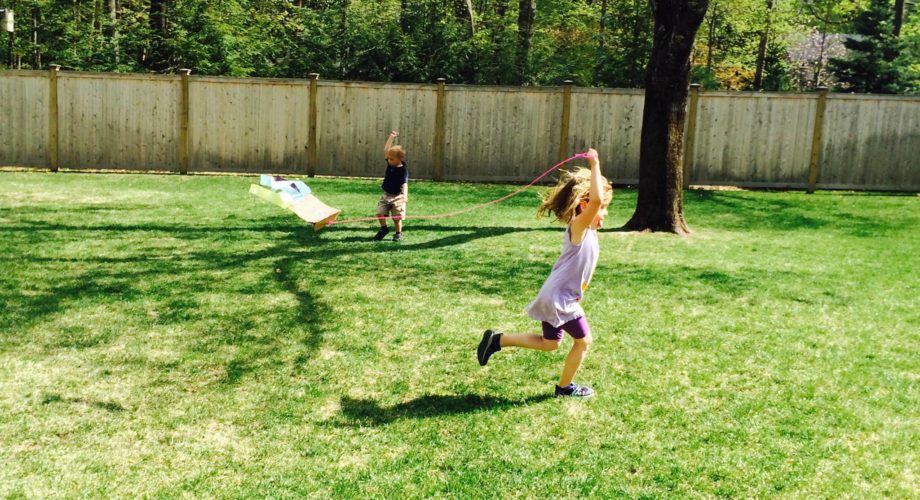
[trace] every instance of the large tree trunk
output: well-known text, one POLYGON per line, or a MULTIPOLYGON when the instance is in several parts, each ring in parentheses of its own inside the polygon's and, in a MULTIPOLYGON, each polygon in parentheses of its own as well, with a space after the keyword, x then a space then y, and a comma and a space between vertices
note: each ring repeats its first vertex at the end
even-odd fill
POLYGON ((400 10, 399 19, 401 34, 408 37, 412 29, 412 26, 408 12, 409 12, 409 0, 400 0, 400 10))
MULTIPOLYGON (((102 23, 103 4, 105 0, 93 0, 93 20, 92 24, 94 32, 103 33, 103 21, 102 23)), ((75 6, 76 4, 76 0, 74 0, 75 6)))
POLYGON ((689 83, 690 59, 695 37, 708 7, 709 0, 650 0, 655 22, 655 30, 652 51, 646 75, 646 87, 640 150, 640 175, 637 207, 630 220, 624 225, 624 229, 639 231, 646 230, 688 234, 689 230, 683 215, 682 198, 682 164, 683 132, 689 83))
MULTIPOLYGON (((454 5, 454 15, 460 20, 469 26, 469 38, 471 46, 473 46, 477 28, 476 21, 476 13, 473 5, 472 0, 455 0, 454 5)), ((465 60, 463 65, 459 69, 460 75, 465 82, 475 83, 478 66, 476 51, 470 51, 468 60, 465 60)))
POLYGON ((632 31, 631 44, 629 59, 628 78, 632 87, 639 87, 642 85, 643 75, 642 58, 640 55, 645 37, 643 31, 645 17, 642 12, 640 0, 634 0, 633 5, 632 31))
POLYGON ((467 22, 470 27, 470 38, 474 37, 477 30, 475 18, 476 14, 471 0, 458 0, 454 5, 454 10, 457 17, 467 22))
POLYGON ((108 5, 110 25, 109 30, 109 35, 113 45, 113 56, 115 64, 118 65, 120 62, 119 35, 118 28, 118 7, 117 0, 109 0, 108 5))
MULTIPOLYGON (((79 32, 80 24, 81 18, 80 20, 78 5, 76 0, 72 0, 72 13, 73 24, 72 28, 75 34, 79 32)), ((71 47, 71 52, 75 60, 76 58, 77 43, 72 43, 71 47)))
POLYGON ((716 26, 718 18, 718 13, 715 9, 711 14, 708 27, 707 48, 707 70, 711 71, 712 67, 712 62, 715 33, 716 26))
POLYGON ((167 4, 168 0, 150 0, 148 15, 148 25, 151 33, 149 54, 147 54, 144 63, 149 69, 156 71, 165 71, 169 66, 169 59, 166 48, 165 42, 168 36, 167 29, 167 4))
POLYGON ((341 11, 341 15, 340 40, 339 44, 340 48, 339 53, 339 74, 341 79, 347 79, 348 72, 349 70, 347 61, 350 53, 347 33, 348 35, 348 16, 349 0, 342 0, 341 11))
POLYGON ((600 15, 599 32, 599 47, 604 50, 605 44, 605 31, 606 27, 607 7, 607 0, 602 0, 601 7, 600 15))
POLYGON ((820 78, 823 68, 823 64, 825 53, 825 49, 827 37, 827 26, 822 27, 819 53, 813 74, 812 89, 816 89, 820 84, 820 78))
POLYGON ((763 73, 765 64, 766 52, 772 15, 773 5, 773 0, 766 0, 766 16, 764 30, 761 32, 756 63, 756 67, 753 85, 755 90, 762 90, 763 73))
POLYGON ((896 38, 900 37, 900 33, 902 28, 903 23, 904 7, 904 0, 895 0, 894 13, 894 19, 893 34, 896 38))
POLYGON ((517 83, 521 84, 526 83, 528 76, 528 62, 533 30, 536 8, 536 0, 519 0, 518 31, 518 48, 516 58, 516 73, 517 83))
POLYGON ((39 41, 39 30, 41 22, 40 9, 37 7, 33 7, 31 12, 32 16, 33 31, 32 32, 32 40, 33 48, 31 65, 33 70, 37 70, 41 68, 41 57, 39 41))

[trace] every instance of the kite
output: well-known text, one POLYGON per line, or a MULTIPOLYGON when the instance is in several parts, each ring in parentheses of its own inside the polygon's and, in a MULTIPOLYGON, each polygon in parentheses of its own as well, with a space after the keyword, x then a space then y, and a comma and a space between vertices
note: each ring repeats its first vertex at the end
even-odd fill
POLYGON ((261 175, 259 184, 252 184, 249 190, 250 194, 283 208, 290 210, 302 219, 312 224, 314 231, 318 231, 336 219, 341 211, 327 205, 318 199, 304 182, 285 179, 279 176, 261 175))

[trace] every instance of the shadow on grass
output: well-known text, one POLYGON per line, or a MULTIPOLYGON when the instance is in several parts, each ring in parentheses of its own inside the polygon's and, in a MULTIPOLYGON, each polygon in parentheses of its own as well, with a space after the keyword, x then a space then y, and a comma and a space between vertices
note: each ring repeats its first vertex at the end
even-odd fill
MULTIPOLYGON (((32 290, 27 294, 19 286, 0 287, 0 301, 3 305, 0 309, 0 332, 6 332, 15 328, 27 329, 47 318, 66 311, 71 304, 86 297, 117 297, 121 300, 131 300, 139 298, 139 294, 131 283, 139 273, 109 272, 86 272, 70 278, 55 276, 49 281, 53 284, 46 289, 32 290)), ((88 330, 80 325, 72 325, 58 332, 54 342, 55 347, 66 348, 89 348, 110 340, 112 336, 88 330)), ((16 338, 0 335, 0 345, 35 341, 35 338, 16 338)), ((0 276, 0 283, 5 282, 0 276)))
MULTIPOLYGON (((139 242, 157 238, 158 231, 175 238, 193 238, 207 244, 206 248, 177 253, 168 248, 137 249, 123 256, 92 254, 82 257, 28 256, 9 251, 0 261, 40 268, 43 276, 61 269, 85 269, 46 280, 33 293, 23 294, 14 281, 0 296, 8 307, 0 313, 0 328, 24 330, 48 318, 89 303, 127 303, 152 299, 153 324, 185 325, 208 322, 215 324, 190 341, 190 349, 205 354, 222 345, 237 345, 243 348, 226 364, 224 383, 235 384, 272 358, 278 334, 267 335, 258 327, 257 315, 274 314, 279 320, 271 330, 300 336, 303 351, 293 362, 295 369, 302 368, 314 356, 337 313, 333 305, 322 302, 320 293, 342 273, 374 271, 387 264, 394 253, 439 249, 492 237, 539 232, 562 233, 555 224, 536 227, 494 226, 475 227, 426 223, 410 226, 421 241, 413 243, 411 233, 403 243, 372 241, 373 226, 338 226, 319 233, 285 219, 283 225, 258 223, 226 227, 218 225, 110 224, 84 226, 65 224, 21 221, 10 230, 18 232, 47 229, 70 232, 66 240, 105 240, 110 233, 127 233, 127 237, 139 242), (236 295, 244 304, 248 297, 283 292, 296 299, 296 304, 281 311, 260 310, 234 317, 214 316, 196 294, 214 292, 236 295), (255 270, 262 277, 244 285, 214 281, 209 276, 216 271, 237 272, 242 269, 255 270), (260 241, 260 248, 216 251, 209 248, 225 249, 224 241, 236 242, 247 239, 260 241), (271 236, 242 235, 248 231, 275 233, 271 236), (349 260, 342 258, 361 254, 378 257, 349 260)), ((528 260, 498 260, 485 257, 453 261, 449 277, 440 285, 458 290, 469 289, 485 294, 502 293, 508 275, 532 280, 537 287, 549 270, 548 263, 528 260)), ((634 267, 618 270, 617 274, 624 283, 665 285, 677 288, 708 288, 733 296, 757 285, 757 274, 727 274, 717 269, 685 269, 634 267)), ((116 337, 72 331, 69 335, 57 335, 46 344, 51 348, 93 347, 116 337)), ((24 336, 0 337, 0 344, 12 345, 30 341, 24 336)), ((421 280, 431 271, 426 264, 415 271, 421 280)), ((56 235, 37 245, 59 244, 56 235)))
POLYGON ((316 236, 315 241, 321 245, 329 243, 367 243, 365 245, 349 249, 339 249, 335 250, 336 255, 348 255, 379 251, 408 251, 427 250, 460 245, 484 238, 498 237, 516 233, 549 232, 557 232, 562 235, 562 227, 540 227, 536 228, 505 226, 455 227, 451 226, 427 225, 406 225, 404 232, 405 241, 391 246, 390 237, 381 242, 373 241, 372 237, 377 228, 335 227, 331 230, 338 232, 361 232, 361 236, 351 236, 329 240, 316 236), (459 233, 428 241, 412 242, 413 233, 420 232, 437 232, 459 233))
POLYGON ((341 401, 341 419, 335 422, 338 425, 369 426, 385 425, 401 419, 418 419, 505 409, 539 403, 553 398, 548 394, 535 395, 522 399, 513 399, 473 394, 464 395, 427 395, 389 407, 383 407, 376 401, 368 399, 355 399, 344 396, 341 401))
POLYGON ((111 412, 122 412, 126 410, 122 405, 116 402, 106 401, 99 401, 82 398, 64 397, 58 394, 52 393, 42 395, 41 404, 46 405, 57 403, 80 404, 99 409, 111 412))
MULTIPOLYGON (((687 212, 697 211, 696 217, 691 215, 691 230, 695 218, 729 215, 733 217, 723 218, 701 225, 734 230, 747 230, 772 229, 785 231, 806 230, 834 230, 860 237, 871 237, 890 232, 908 229, 917 222, 906 219, 896 219, 855 215, 838 207, 839 200, 835 196, 807 195, 799 193, 784 195, 778 194, 774 196, 757 193, 722 191, 694 191, 686 195, 685 200, 691 208, 684 207, 687 212)), ((879 195, 864 194, 868 197, 878 199, 879 195)))
MULTIPOLYGON (((536 226, 442 224, 408 220, 403 243, 372 241, 376 223, 335 225, 317 234, 293 216, 279 215, 244 221, 231 216, 224 220, 188 223, 157 220, 136 222, 147 206, 106 205, 85 209, 32 207, 1 212, 11 223, 3 227, 10 243, 0 247, 0 262, 18 271, 0 279, 0 333, 0 347, 36 341, 21 333, 46 320, 95 303, 147 307, 155 311, 150 323, 188 328, 197 334, 187 344, 189 350, 204 354, 227 344, 240 347, 232 359, 225 360, 223 383, 233 385, 276 361, 280 335, 294 335, 303 351, 286 361, 299 371, 314 358, 338 315, 335 304, 323 302, 323 292, 342 273, 372 272, 390 264, 399 253, 444 249, 488 238, 557 232, 561 241, 562 228, 554 223, 536 226), (295 300, 276 312, 268 306, 251 312, 236 304, 236 311, 208 310, 207 293, 219 293, 245 304, 249 296, 262 296, 281 292, 295 300), (104 243, 108 238, 117 242, 100 250, 87 244, 85 255, 56 257, 53 250, 83 241, 104 243), (184 252, 164 245, 147 245, 161 238, 192 241, 184 252), (245 284, 233 284, 232 274, 244 269, 257 278, 245 284), (125 216, 102 222, 92 216, 99 212, 125 216), (268 314, 274 322, 267 334, 259 316, 268 314)), ((864 237, 909 226, 916 222, 856 215, 836 208, 837 200, 830 196, 766 196, 760 194, 702 191, 687 195, 688 201, 711 226, 728 229, 835 230, 864 237)), ((763 273, 756 270, 728 273, 720 269, 635 266, 618 270, 619 283, 636 287, 663 286, 675 290, 694 290, 715 297, 736 296, 758 287, 763 273)), ((549 271, 549 263, 524 259, 495 258, 486 250, 481 255, 454 257, 437 286, 500 295, 509 276, 539 284, 549 271)), ((117 339, 117 330, 87 329, 51 333, 46 348, 91 348, 117 339)), ((451 409, 516 404, 505 400, 459 396, 439 402, 451 409)), ((410 406, 383 408, 386 418, 404 418, 427 408, 421 399, 410 406)), ((439 265, 424 257, 415 262, 420 283, 439 265)), ((796 278, 782 275, 785 282, 796 278)))
MULTIPOLYGON (((300 343, 304 348, 294 361, 294 369, 302 369, 319 350, 326 332, 326 321, 335 314, 332 307, 318 300, 315 294, 304 288, 303 284, 290 272, 275 272, 274 276, 281 288, 297 298, 297 306, 293 314, 296 324, 300 326, 301 335, 300 343)), ((281 259, 275 264, 277 269, 292 269, 296 262, 297 256, 289 256, 281 259)), ((265 352, 265 356, 270 356, 271 352, 265 352)))
MULTIPOLYGON (((0 259, 28 272, 13 276, 0 294, 5 306, 0 312, 0 327, 4 331, 25 331, 73 311, 102 304, 127 305, 132 312, 148 315, 137 321, 187 330, 191 335, 184 337, 182 350, 204 356, 216 352, 232 352, 232 358, 220 360, 224 374, 219 383, 233 386, 266 366, 277 366, 281 334, 302 344, 301 352, 285 360, 295 372, 303 370, 318 352, 338 313, 333 305, 321 301, 321 291, 335 281, 336 273, 379 268, 393 253, 435 249, 518 232, 560 230, 555 227, 532 228, 507 226, 478 228, 424 224, 412 226, 420 241, 400 244, 372 241, 373 226, 332 228, 321 234, 285 216, 225 226, 212 222, 204 224, 124 223, 82 223, 82 213, 64 209, 54 212, 61 221, 36 221, 20 215, 6 230, 31 238, 28 248, 58 247, 85 242, 130 241, 134 249, 114 255, 96 250, 77 256, 41 252, 34 256, 13 246, 0 259), (276 310, 242 311, 248 296, 263 296, 281 292, 297 301, 276 310), (164 237, 199 242, 185 251, 144 243, 164 237), (214 278, 216 272, 238 272, 243 269, 261 276, 245 284, 235 284, 232 278, 214 278), (236 295, 232 308, 209 308, 208 293, 236 295), (376 259, 361 259, 359 267, 341 258, 358 254, 381 255, 376 259), (237 243, 246 239, 260 242, 258 250, 237 243), (275 319, 268 331, 260 315, 270 315, 275 319), (224 350, 222 346, 235 346, 237 350, 224 350)), ((117 340, 119 330, 88 324, 70 331, 49 329, 39 342, 46 349, 94 348, 117 340)), ((0 335, 0 347, 10 347, 38 340, 25 335, 0 335)), ((176 364, 162 369, 176 369, 176 364)))

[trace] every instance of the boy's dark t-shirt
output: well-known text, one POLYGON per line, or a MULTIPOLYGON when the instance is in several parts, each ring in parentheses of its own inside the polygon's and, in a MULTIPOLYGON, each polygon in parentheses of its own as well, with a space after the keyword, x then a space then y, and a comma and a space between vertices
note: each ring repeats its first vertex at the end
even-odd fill
POLYGON ((401 167, 391 167, 388 162, 382 185, 381 186, 384 191, 392 195, 399 195, 402 191, 402 185, 408 181, 408 170, 404 161, 401 167))

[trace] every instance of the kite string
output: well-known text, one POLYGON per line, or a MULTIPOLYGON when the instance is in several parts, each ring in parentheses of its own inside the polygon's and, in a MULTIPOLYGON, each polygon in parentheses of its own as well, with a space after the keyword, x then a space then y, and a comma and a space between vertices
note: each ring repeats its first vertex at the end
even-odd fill
MULTIPOLYGON (((399 216, 387 217, 395 220, 404 219, 434 219, 451 217, 465 213, 498 203, 517 195, 526 190, 558 168, 571 161, 580 158, 587 158, 589 153, 578 153, 558 163, 541 174, 523 187, 511 193, 491 201, 483 203, 452 212, 431 215, 399 216)), ((382 217, 377 216, 373 217, 368 217, 347 219, 330 221, 329 225, 359 222, 377 221, 382 217)))

